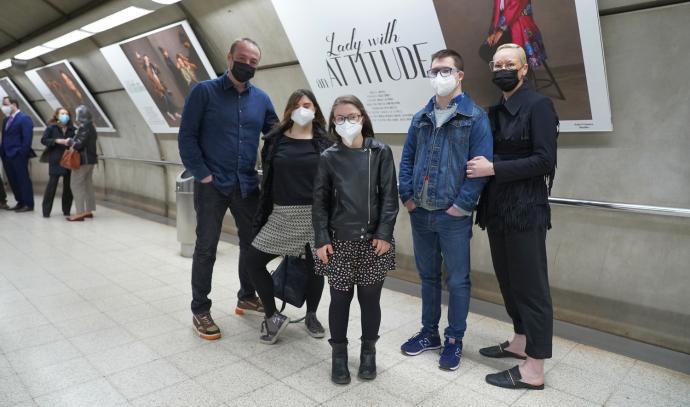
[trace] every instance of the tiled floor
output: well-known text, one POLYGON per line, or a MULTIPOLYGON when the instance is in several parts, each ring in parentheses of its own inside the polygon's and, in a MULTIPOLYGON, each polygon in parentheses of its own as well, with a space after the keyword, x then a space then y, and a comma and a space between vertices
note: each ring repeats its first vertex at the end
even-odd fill
MULTIPOLYGON (((480 358, 477 348, 505 340, 510 334, 510 325, 474 314, 470 315, 462 366, 453 374, 437 370, 437 356, 429 352, 413 358, 402 356, 397 347, 417 330, 420 299, 384 289, 382 330, 378 350, 379 378, 366 384, 354 379, 350 386, 335 386, 329 382, 329 347, 326 340, 311 339, 300 324, 291 326, 275 347, 258 344, 258 317, 238 317, 232 313, 238 281, 236 274, 237 246, 220 244, 212 297, 214 315, 225 336, 212 344, 194 336, 189 309, 191 260, 178 257, 175 228, 100 207, 93 221, 68 223, 58 216, 44 220, 37 211, 31 214, 0 213, 0 406, 258 406, 309 405, 456 406, 686 406, 690 405, 690 377, 635 360, 556 338, 553 359, 547 362, 547 390, 540 392, 512 391, 489 387, 484 381, 485 374, 511 366, 515 362, 480 358)), ((351 314, 351 370, 356 372, 358 356, 359 311, 354 305, 351 314)), ((322 322, 327 323, 328 293, 326 289, 319 313, 322 322)), ((288 309, 288 316, 299 316, 298 310, 288 309)))

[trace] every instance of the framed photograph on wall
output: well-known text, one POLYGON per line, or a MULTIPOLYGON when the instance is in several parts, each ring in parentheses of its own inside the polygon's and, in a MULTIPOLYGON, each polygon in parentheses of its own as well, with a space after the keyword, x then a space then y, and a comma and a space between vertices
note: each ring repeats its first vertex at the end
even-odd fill
POLYGON ((33 70, 27 71, 26 75, 45 99, 48 104, 54 109, 61 107, 65 108, 74 116, 76 107, 80 105, 84 105, 89 108, 93 116, 93 121, 94 125, 98 131, 107 132, 114 132, 115 130, 110 121, 84 84, 71 65, 68 60, 63 60, 33 70))
POLYGON ((194 33, 186 21, 181 21, 100 49, 102 53, 149 126, 154 133, 178 133, 184 101, 189 91, 196 83, 216 77, 216 76, 194 33))
POLYGON ((392 8, 390 2, 373 2, 369 0, 350 0, 348 10, 366 10, 343 17, 335 11, 341 4, 333 0, 271 0, 312 89, 322 106, 330 106, 336 97, 345 94, 355 94, 364 102, 372 119, 375 131, 385 133, 406 133, 413 114, 420 110, 434 94, 425 73, 430 67, 432 53, 444 48, 454 49, 462 55, 464 62, 463 90, 485 109, 499 102, 502 94, 493 84, 489 64, 498 45, 511 42, 522 46, 526 51, 529 65, 528 84, 552 100, 561 120, 561 132, 612 131, 612 124, 597 4, 594 0, 398 0, 392 8))
MULTIPOLYGON (((19 109, 31 117, 34 127, 33 126, 34 131, 43 131, 46 127, 45 123, 12 81, 9 77, 0 78, 0 98, 8 97, 16 99, 19 103, 19 109)), ((0 120, 4 119, 4 115, 0 112, 0 120)))

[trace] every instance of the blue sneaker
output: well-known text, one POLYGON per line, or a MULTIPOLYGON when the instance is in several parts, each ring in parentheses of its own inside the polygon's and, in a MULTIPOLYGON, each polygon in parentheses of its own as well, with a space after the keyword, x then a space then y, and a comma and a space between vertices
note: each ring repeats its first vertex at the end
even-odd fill
POLYGON ((442 352, 439 361, 439 368, 443 370, 453 371, 459 368, 461 360, 462 352, 462 341, 456 342, 456 338, 446 338, 442 352))
POLYGON ((440 336, 437 334, 433 335, 426 332, 421 331, 409 339, 401 346, 401 350, 404 355, 414 356, 428 350, 440 349, 441 345, 440 336))

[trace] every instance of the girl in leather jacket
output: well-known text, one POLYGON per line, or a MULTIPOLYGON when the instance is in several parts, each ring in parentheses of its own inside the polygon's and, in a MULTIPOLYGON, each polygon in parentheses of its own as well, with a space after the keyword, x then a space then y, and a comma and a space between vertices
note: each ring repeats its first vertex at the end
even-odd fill
POLYGON ((322 153, 314 187, 314 199, 312 210, 316 249, 314 253, 316 273, 328 276, 332 301, 329 308, 330 342, 333 350, 331 379, 338 384, 350 383, 350 374, 347 367, 347 329, 350 304, 353 298, 355 284, 361 309, 362 343, 358 376, 362 379, 374 379, 376 375, 375 348, 381 319, 380 296, 386 274, 395 268, 395 255, 393 231, 398 209, 396 173, 391 148, 375 139, 371 122, 360 100, 353 96, 343 96, 335 100, 329 119, 329 132, 339 139, 337 143, 322 153))

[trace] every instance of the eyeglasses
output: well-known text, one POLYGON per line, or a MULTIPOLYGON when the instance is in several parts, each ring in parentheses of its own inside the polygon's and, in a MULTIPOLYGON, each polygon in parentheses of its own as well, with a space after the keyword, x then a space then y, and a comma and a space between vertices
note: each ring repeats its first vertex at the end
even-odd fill
POLYGON ((435 78, 439 73, 441 77, 447 77, 454 73, 459 72, 459 70, 455 68, 451 68, 446 67, 442 68, 433 68, 426 71, 426 73, 427 77, 431 78, 435 78))
POLYGON ((346 120, 351 124, 355 124, 359 123, 360 119, 362 118, 362 114, 351 114, 347 116, 343 116, 341 115, 335 116, 334 120, 335 124, 340 125, 344 124, 346 120))
POLYGON ((491 61, 489 64, 489 67, 492 72, 503 70, 515 70, 519 69, 523 66, 522 65, 518 66, 514 62, 510 61, 504 63, 491 61))

